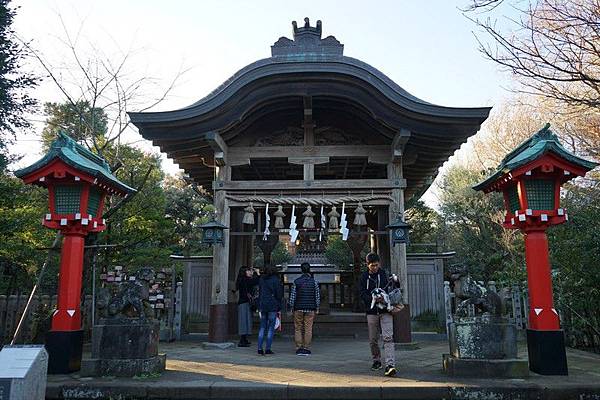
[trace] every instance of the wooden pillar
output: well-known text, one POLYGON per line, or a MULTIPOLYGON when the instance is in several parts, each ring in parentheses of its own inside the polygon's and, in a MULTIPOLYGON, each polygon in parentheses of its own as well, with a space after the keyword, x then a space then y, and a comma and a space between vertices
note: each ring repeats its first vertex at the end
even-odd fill
MULTIPOLYGON (((304 106, 304 118, 303 122, 304 134, 304 146, 308 147, 312 147, 315 143, 314 136, 314 131, 315 123, 313 122, 312 115, 313 110, 312 107, 312 96, 305 96, 303 100, 304 106)), ((315 166, 313 162, 309 163, 305 163, 303 166, 303 179, 311 181, 314 180, 314 170, 315 166)))
MULTIPOLYGON (((229 266, 230 236, 227 229, 224 234, 224 245, 217 245, 213 246, 213 261, 212 284, 211 302, 209 314, 209 341, 218 343, 227 341, 228 331, 228 284, 229 266)), ((230 209, 226 197, 226 191, 222 190, 215 190, 214 195, 214 203, 218 222, 230 227, 230 209)), ((229 181, 231 172, 231 167, 226 165, 218 168, 218 181, 229 181)))
MULTIPOLYGON (((406 250, 406 244, 402 244, 392 245, 390 234, 388 241, 390 250, 390 267, 391 273, 397 274, 400 280, 403 293, 406 298, 408 298, 408 292, 406 250)), ((394 341, 397 343, 410 343, 412 340, 411 336, 410 317, 410 308, 408 304, 401 312, 394 315, 394 341)), ((404 189, 392 189, 391 194, 393 201, 388 210, 389 219, 390 223, 396 220, 398 214, 404 215, 404 189)), ((403 178, 402 165, 401 161, 388 164, 388 179, 399 179, 403 178)))

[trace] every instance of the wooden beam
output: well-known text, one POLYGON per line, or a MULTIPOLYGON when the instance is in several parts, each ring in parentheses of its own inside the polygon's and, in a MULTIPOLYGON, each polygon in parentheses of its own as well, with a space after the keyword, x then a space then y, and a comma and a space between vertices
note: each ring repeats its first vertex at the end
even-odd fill
POLYGON ((349 158, 347 157, 345 161, 344 169, 342 178, 345 180, 347 175, 347 173, 349 162, 349 158))
POLYGON ((288 163, 293 164, 299 165, 314 164, 325 164, 329 163, 330 159, 329 157, 288 157, 288 163))
MULTIPOLYGON (((313 115, 312 96, 304 96, 303 100, 304 118, 303 124, 304 132, 304 146, 314 146, 315 142, 314 131, 315 124, 313 121, 313 115)), ((303 165, 303 177, 305 181, 314 181, 314 162, 304 162, 303 165)))
POLYGON ((407 166, 414 165, 416 162, 418 157, 418 153, 415 151, 411 151, 413 152, 407 152, 402 158, 402 162, 403 166, 407 166))
MULTIPOLYGON (((211 151, 210 147, 205 144, 201 144, 195 145, 190 144, 184 148, 177 150, 173 150, 165 151, 168 157, 175 159, 182 157, 199 154, 199 153, 203 153, 207 151, 211 151)), ((163 151, 162 149, 161 147, 161 151, 163 151)))
POLYGON ((173 151, 189 149, 191 147, 197 147, 199 146, 206 147, 203 137, 194 138, 185 140, 175 140, 171 141, 167 140, 153 140, 152 142, 154 146, 159 146, 162 152, 169 152, 173 151))
POLYGON ((369 162, 373 162, 386 164, 391 162, 391 147, 388 145, 375 145, 353 146, 343 145, 345 146, 281 146, 259 147, 228 147, 227 158, 228 165, 249 165, 251 158, 279 158, 284 157, 293 158, 309 158, 318 159, 322 157, 365 157, 369 158, 369 162))
POLYGON ((404 150, 407 143, 411 136, 411 132, 406 129, 401 129, 395 136, 392 142, 392 162, 400 162, 402 157, 404 154, 404 150))
POLYGON ((214 152, 214 157, 216 165, 220 166, 224 166, 226 162, 227 152, 228 147, 218 132, 214 131, 211 131, 204 134, 205 139, 214 152))
POLYGON ((406 187, 406 180, 401 178, 395 179, 359 179, 329 180, 315 180, 311 181, 289 180, 275 181, 271 180, 265 181, 236 181, 224 182, 218 181, 212 186, 216 190, 229 190, 233 191, 242 190, 252 190, 257 191, 274 190, 279 191, 302 190, 320 190, 339 189, 352 191, 358 189, 400 189, 406 187))
POLYGON ((362 179, 363 179, 364 174, 367 167, 368 163, 366 160, 363 164, 359 177, 362 179))
MULTIPOLYGON (((313 122, 313 113, 312 96, 304 96, 303 100, 304 118, 304 123, 305 125, 312 124, 313 122)), ((309 143, 304 143, 307 144, 309 143)))

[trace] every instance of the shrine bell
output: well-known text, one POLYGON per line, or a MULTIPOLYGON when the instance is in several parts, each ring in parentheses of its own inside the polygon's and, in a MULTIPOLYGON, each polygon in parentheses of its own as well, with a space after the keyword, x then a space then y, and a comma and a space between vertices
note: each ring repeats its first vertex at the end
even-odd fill
POLYGON ((85 236, 90 232, 101 232, 106 226, 102 214, 107 197, 111 195, 125 196, 136 191, 119 181, 111 172, 106 161, 78 144, 64 133, 59 133, 57 139, 52 143, 48 152, 43 158, 31 165, 14 173, 27 184, 32 184, 48 188, 48 210, 41 223, 48 228, 60 230, 64 238, 61 248, 57 307, 52 317, 51 329, 46 338, 46 348, 49 354, 48 373, 70 373, 80 369, 83 340, 82 319, 80 307, 85 236))
POLYGON ((558 138, 550 129, 550 124, 546 126, 516 148, 504 158, 494 174, 472 188, 488 193, 494 191, 503 193, 506 211, 503 226, 510 229, 519 229, 525 236, 525 246, 529 296, 529 306, 527 338, 530 370, 539 374, 550 375, 568 375, 563 331, 560 328, 559 316, 553 302, 552 284, 546 230, 550 226, 564 223, 568 218, 566 210, 560 206, 560 189, 562 184, 578 176, 583 176, 599 164, 581 158, 566 150, 560 143, 558 138))

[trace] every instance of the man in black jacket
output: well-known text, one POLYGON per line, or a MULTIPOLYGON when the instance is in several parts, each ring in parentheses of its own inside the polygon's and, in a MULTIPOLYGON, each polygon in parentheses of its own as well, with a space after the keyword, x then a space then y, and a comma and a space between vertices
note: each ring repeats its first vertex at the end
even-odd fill
POLYGON ((301 265, 302 275, 295 280, 291 290, 289 303, 290 307, 293 311, 294 318, 296 355, 311 355, 310 347, 312 338, 312 330, 315 314, 320 305, 320 297, 319 284, 310 274, 310 264, 304 261, 301 265))
MULTIPOLYGON (((391 314, 385 307, 381 308, 376 304, 371 308, 373 298, 372 293, 374 289, 380 288, 388 292, 394 288, 398 283, 395 275, 389 278, 386 272, 380 268, 380 259, 378 255, 374 253, 369 253, 366 257, 366 262, 368 270, 361 275, 360 283, 360 295, 366 306, 367 321, 368 325, 369 341, 373 362, 371 369, 377 370, 382 368, 381 357, 381 351, 379 345, 379 333, 381 329, 384 344, 385 368, 385 376, 392 376, 396 375, 393 336, 393 318, 391 314)), ((377 297, 375 303, 384 303, 383 298, 377 297)))

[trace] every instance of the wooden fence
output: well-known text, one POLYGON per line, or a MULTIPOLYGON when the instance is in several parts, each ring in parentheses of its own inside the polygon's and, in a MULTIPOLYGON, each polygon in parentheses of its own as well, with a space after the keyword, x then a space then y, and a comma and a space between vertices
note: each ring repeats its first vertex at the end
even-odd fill
MULTIPOLYGON (((41 296, 35 296, 32 300, 28 314, 16 343, 32 343, 36 342, 40 343, 44 340, 41 336, 48 329, 52 312, 56 305, 57 296, 52 296, 45 295, 41 296)), ((0 345, 10 343, 12 339, 19 320, 24 310, 29 296, 25 294, 20 296, 14 295, 8 296, 0 295, 0 345)), ((82 304, 82 312, 84 335, 85 338, 89 338, 91 331, 91 315, 92 295, 87 295, 82 304)))

